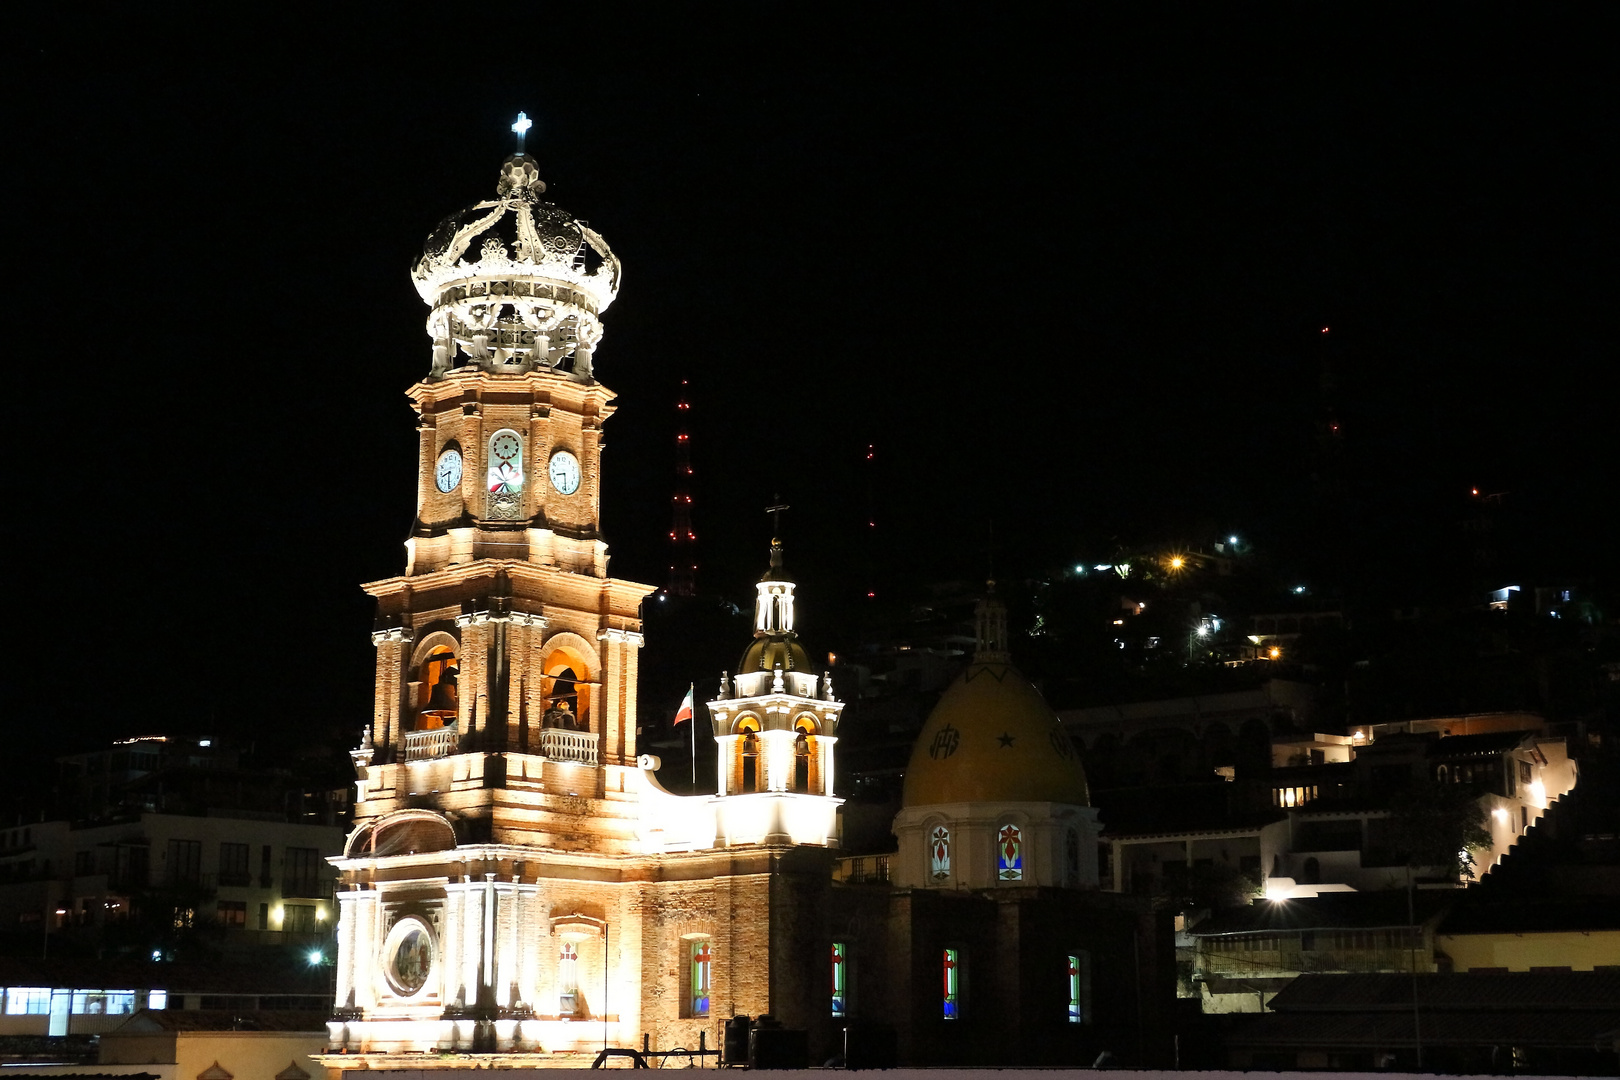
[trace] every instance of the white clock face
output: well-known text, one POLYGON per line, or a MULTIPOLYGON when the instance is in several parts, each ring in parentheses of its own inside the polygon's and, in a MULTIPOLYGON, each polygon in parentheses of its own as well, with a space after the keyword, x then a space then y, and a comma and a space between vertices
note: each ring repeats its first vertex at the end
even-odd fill
POLYGON ((463 467, 461 455, 456 447, 449 447, 442 451, 437 460, 435 472, 435 479, 438 490, 443 493, 450 493, 461 483, 463 467))
POLYGON ((554 453, 549 462, 549 477, 554 488, 563 495, 571 495, 579 489, 581 475, 579 462, 573 454, 565 450, 554 453))

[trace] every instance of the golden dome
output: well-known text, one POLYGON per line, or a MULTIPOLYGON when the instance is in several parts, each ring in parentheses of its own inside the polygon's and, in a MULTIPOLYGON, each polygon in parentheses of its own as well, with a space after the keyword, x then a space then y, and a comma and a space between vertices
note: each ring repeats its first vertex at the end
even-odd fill
POLYGON ((1089 789, 1078 754, 1053 712, 1033 685, 1009 663, 975 661, 944 693, 925 724, 912 752, 904 781, 903 806, 910 807, 963 802, 1053 802, 1089 806, 1089 789))
POLYGON ((761 634, 754 639, 746 649, 739 662, 737 670, 738 675, 764 670, 772 671, 779 667, 788 672, 812 673, 807 653, 792 634, 779 635, 761 634))

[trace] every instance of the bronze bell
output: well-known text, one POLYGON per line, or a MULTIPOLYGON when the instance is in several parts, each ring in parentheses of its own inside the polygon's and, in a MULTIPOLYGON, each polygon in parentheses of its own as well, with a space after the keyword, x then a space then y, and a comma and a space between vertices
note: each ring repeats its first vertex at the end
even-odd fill
POLYGON ((444 711, 455 712, 458 708, 457 684, 456 680, 457 674, 456 669, 450 668, 445 671, 434 685, 428 703, 423 707, 423 711, 444 711))

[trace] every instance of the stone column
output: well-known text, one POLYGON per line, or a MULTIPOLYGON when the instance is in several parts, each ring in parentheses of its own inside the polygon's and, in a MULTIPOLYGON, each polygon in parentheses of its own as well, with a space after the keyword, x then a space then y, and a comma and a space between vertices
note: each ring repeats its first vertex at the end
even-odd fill
POLYGON ((461 629, 461 648, 459 656, 458 699, 458 728, 461 742, 460 749, 464 751, 480 746, 477 731, 480 722, 487 723, 488 701, 486 669, 487 635, 487 615, 483 613, 457 616, 456 623, 461 629))
POLYGON ((380 916, 380 896, 375 888, 355 891, 355 919, 353 962, 351 974, 356 1006, 367 1009, 374 1008, 378 1002, 375 987, 377 953, 381 945, 378 935, 380 916))
POLYGON ((356 963, 356 946, 357 892, 338 892, 338 950, 334 1007, 339 1008, 347 1007, 355 1003, 350 1000, 354 985, 354 970, 356 963))
POLYGON ((601 660, 600 685, 598 689, 599 705, 599 720, 596 728, 599 733, 599 760, 602 765, 619 764, 622 760, 620 748, 624 720, 620 711, 620 658, 622 654, 622 632, 606 629, 598 634, 599 652, 601 660))

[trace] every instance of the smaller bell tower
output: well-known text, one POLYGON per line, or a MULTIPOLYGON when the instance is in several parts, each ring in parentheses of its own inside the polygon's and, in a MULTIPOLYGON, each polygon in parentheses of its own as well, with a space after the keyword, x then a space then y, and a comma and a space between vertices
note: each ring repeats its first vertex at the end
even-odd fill
POLYGON ((782 542, 772 539, 769 568, 756 586, 754 638, 740 659, 736 674, 721 677, 720 696, 708 703, 718 755, 717 827, 726 844, 761 843, 831 844, 836 842, 836 806, 842 801, 834 797, 834 752, 842 703, 833 698, 830 671, 817 676, 795 631, 795 583, 784 570, 782 542))

